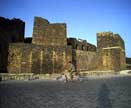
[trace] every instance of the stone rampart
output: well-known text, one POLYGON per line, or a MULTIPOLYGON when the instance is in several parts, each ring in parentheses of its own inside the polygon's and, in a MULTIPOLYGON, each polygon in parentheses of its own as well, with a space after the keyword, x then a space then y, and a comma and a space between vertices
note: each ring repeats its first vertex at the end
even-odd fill
POLYGON ((9 49, 9 55, 8 62, 9 60, 8 71, 10 73, 34 73, 38 74, 43 73, 41 74, 50 73, 59 73, 63 72, 64 69, 67 62, 72 60, 72 49, 69 47, 45 47, 41 45, 28 44, 16 43, 18 44, 12 43, 14 44, 10 44, 9 49))
POLYGON ((97 47, 94 45, 89 43, 85 40, 73 38, 67 38, 66 28, 66 24, 64 23, 51 23, 47 20, 43 18, 39 17, 35 17, 34 22, 33 33, 33 37, 31 38, 25 38, 24 40, 24 31, 25 23, 19 19, 13 19, 11 20, 0 17, 0 68, 0 72, 7 72, 6 70, 8 69, 8 73, 13 74, 11 73, 16 73, 20 74, 25 73, 44 74, 61 73, 65 70, 67 62, 72 61, 76 68, 76 71, 92 71, 90 70, 97 71, 118 71, 126 68, 125 51, 125 47, 124 42, 120 35, 118 34, 113 34, 113 32, 105 32, 97 33, 97 47))

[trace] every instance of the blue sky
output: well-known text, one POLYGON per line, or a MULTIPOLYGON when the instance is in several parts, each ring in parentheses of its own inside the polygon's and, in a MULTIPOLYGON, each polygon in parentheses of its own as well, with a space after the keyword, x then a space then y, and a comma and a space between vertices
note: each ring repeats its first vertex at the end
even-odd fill
POLYGON ((67 33, 68 37, 74 37, 78 38, 85 39, 89 42, 96 45, 96 33, 99 32, 107 31, 111 31, 115 33, 119 33, 124 40, 125 40, 126 54, 129 57, 131 57, 131 51, 130 47, 131 37, 130 39, 131 33, 131 29, 130 31, 131 25, 131 20, 130 22, 131 16, 131 0, 0 0, 0 16, 11 18, 15 17, 24 20, 26 23, 25 32, 25 36, 27 37, 32 36, 33 24, 34 16, 40 16, 47 19, 52 23, 59 22, 59 23, 64 22, 67 24, 67 33))

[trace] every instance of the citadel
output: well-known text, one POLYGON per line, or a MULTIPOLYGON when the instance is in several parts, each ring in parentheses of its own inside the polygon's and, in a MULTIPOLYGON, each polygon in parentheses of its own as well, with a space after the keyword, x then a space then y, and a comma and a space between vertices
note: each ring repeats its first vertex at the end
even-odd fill
POLYGON ((67 38, 67 28, 65 23, 51 23, 47 20, 43 18, 39 17, 35 17, 34 20, 34 24, 32 38, 24 38, 25 24, 26 23, 19 19, 13 19, 11 20, 0 17, 0 73, 26 73, 45 74, 60 73, 64 71, 65 66, 68 61, 72 61, 75 67, 77 72, 88 71, 102 71, 106 72, 108 71, 112 72, 116 72, 127 68, 126 62, 124 41, 119 34, 113 34, 113 32, 103 32, 97 33, 97 46, 93 45, 94 44, 89 43, 85 40, 73 38, 67 38))

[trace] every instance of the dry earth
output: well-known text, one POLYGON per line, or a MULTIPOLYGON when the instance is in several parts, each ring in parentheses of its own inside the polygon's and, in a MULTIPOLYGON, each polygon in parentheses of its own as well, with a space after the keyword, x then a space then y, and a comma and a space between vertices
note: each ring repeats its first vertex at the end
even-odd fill
POLYGON ((30 81, 6 81, 0 82, 0 108, 131 108, 131 79, 130 75, 125 77, 118 77, 98 79, 90 79, 82 81, 81 82, 77 81, 65 83, 58 81, 42 81, 38 80, 30 81))

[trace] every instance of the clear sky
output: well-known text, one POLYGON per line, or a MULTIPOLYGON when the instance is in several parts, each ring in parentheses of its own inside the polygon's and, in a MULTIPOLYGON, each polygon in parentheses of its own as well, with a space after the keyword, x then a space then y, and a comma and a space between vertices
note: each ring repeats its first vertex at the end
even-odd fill
POLYGON ((39 16, 47 19, 52 23, 60 22, 58 23, 65 22, 67 25, 67 33, 68 37, 74 37, 84 39, 91 43, 96 45, 96 33, 99 32, 107 31, 111 31, 115 33, 119 33, 124 40, 125 40, 126 54, 129 57, 131 57, 131 51, 130 47, 131 41, 130 35, 131 37, 131 0, 0 0, 0 16, 2 16, 8 18, 12 18, 14 17, 19 18, 25 21, 26 23, 25 32, 25 36, 28 37, 32 36, 33 24, 34 16, 39 16))

